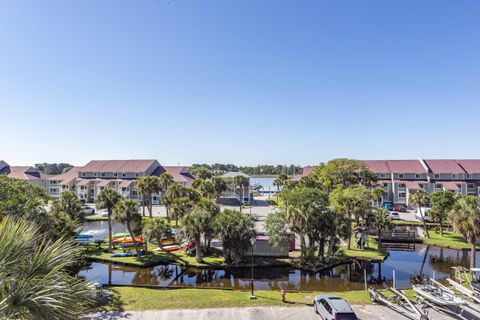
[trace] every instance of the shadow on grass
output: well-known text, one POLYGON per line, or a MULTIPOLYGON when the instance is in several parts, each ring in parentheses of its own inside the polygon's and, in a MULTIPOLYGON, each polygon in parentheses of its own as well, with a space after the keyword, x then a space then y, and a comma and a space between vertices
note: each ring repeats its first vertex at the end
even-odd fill
POLYGON ((289 305, 296 305, 309 306, 313 306, 313 304, 293 301, 288 300, 288 294, 286 300, 282 303, 281 299, 277 299, 261 295, 257 294, 256 293, 256 297, 259 298, 266 300, 274 301, 278 302, 281 307, 282 304, 289 305))

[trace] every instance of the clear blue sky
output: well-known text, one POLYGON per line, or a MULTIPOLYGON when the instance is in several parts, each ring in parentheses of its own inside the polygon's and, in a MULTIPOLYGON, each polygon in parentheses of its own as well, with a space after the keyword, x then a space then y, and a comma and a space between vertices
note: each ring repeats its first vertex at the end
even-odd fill
POLYGON ((82 163, 95 159, 154 158, 165 164, 180 164, 224 162, 246 165, 270 163, 314 164, 336 157, 350 157, 364 159, 395 158, 479 158, 480 76, 480 1, 404 0, 379 1, 227 0, 102 0, 52 1, 0 0, 0 158, 12 164, 32 164, 40 161, 82 163))

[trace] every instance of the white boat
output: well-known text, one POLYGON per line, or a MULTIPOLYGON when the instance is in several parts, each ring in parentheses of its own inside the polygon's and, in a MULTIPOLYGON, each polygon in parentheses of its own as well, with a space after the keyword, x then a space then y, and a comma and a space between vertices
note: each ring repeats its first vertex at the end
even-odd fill
POLYGON ((422 298, 438 305, 445 306, 458 306, 463 305, 466 303, 464 299, 456 296, 451 290, 447 290, 441 287, 425 284, 420 285, 413 285, 412 289, 422 298))

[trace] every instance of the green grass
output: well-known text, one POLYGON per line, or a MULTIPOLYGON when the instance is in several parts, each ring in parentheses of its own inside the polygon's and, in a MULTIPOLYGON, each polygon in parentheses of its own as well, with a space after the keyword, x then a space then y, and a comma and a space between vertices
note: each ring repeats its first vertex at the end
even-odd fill
POLYGON ((378 245, 376 241, 370 237, 363 250, 355 247, 356 246, 355 241, 351 238, 351 249, 347 251, 346 247, 340 249, 342 253, 346 256, 354 258, 372 260, 383 260, 389 254, 382 250, 378 251, 378 245))
MULTIPOLYGON (((391 222, 395 225, 400 225, 419 226, 423 226, 423 222, 419 221, 415 221, 399 220, 392 220, 391 222)), ((439 225, 439 223, 429 222, 426 223, 427 226, 438 227, 439 225)), ((444 226, 446 226, 445 223, 444 226)))
MULTIPOLYGON (((211 255, 203 258, 204 263, 199 263, 195 261, 195 256, 191 256, 181 251, 172 252, 172 255, 158 251, 149 251, 144 255, 139 258, 135 256, 131 257, 111 257, 111 253, 107 253, 97 248, 86 248, 85 251, 88 257, 101 259, 113 262, 122 262, 142 267, 168 263, 186 264, 193 267, 218 267, 225 266, 223 256, 220 250, 212 248, 213 252, 211 255)), ((158 246, 149 243, 149 250, 153 249, 158 246)), ((124 251, 118 249, 113 251, 115 253, 120 253, 124 251)), ((106 248, 105 244, 102 248, 106 248)))
MULTIPOLYGON (((209 289, 180 289, 168 290, 128 287, 111 287, 114 294, 114 298, 111 304, 106 308, 112 310, 144 310, 167 309, 204 308, 217 308, 267 306, 300 306, 311 305, 315 295, 322 293, 320 292, 296 293, 287 293, 286 297, 287 303, 282 303, 279 291, 254 291, 258 299, 252 300, 249 299, 250 292, 209 289)), ((371 304, 367 291, 351 291, 349 292, 335 292, 334 294, 346 299, 350 304, 371 304)))
MULTIPOLYGON (((423 243, 437 246, 444 247, 459 249, 471 249, 471 245, 466 242, 461 235, 453 232, 447 231, 443 231, 443 237, 440 236, 439 232, 433 230, 429 230, 430 238, 426 237, 422 238, 423 243)), ((477 246, 477 249, 480 249, 480 246, 477 246)))

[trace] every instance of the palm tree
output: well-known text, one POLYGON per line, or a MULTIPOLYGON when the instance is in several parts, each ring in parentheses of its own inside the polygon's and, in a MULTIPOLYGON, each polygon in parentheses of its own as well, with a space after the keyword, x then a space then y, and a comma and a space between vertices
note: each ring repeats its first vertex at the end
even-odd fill
POLYGON ((219 204, 220 202, 220 198, 223 192, 227 191, 227 184, 224 179, 223 179, 219 177, 213 177, 211 181, 215 195, 216 203, 219 204))
POLYGON ((17 220, 10 218, 4 218, 0 223, 0 319, 37 319, 41 320, 58 319, 77 319, 84 313, 88 311, 93 300, 92 294, 84 280, 69 273, 68 269, 80 263, 82 251, 73 241, 62 238, 51 242, 39 229, 35 223, 24 220, 17 220))
POLYGON ((179 183, 172 183, 167 189, 163 198, 163 202, 167 209, 168 210, 172 209, 172 212, 176 221, 176 227, 178 227, 178 220, 183 214, 185 210, 184 210, 186 206, 189 202, 188 195, 188 189, 179 183))
POLYGON ((187 262, 173 254, 169 251, 164 250, 162 239, 164 237, 173 234, 169 224, 162 218, 157 217, 155 218, 146 220, 143 227, 143 233, 145 237, 145 241, 156 241, 160 249, 165 252, 169 255, 175 260, 179 260, 185 264, 188 263, 187 262))
POLYGON ((133 200, 129 199, 118 202, 114 210, 113 219, 118 222, 126 225, 129 233, 135 246, 138 259, 140 256, 139 244, 137 242, 135 238, 136 235, 140 234, 142 217, 139 213, 139 204, 133 200))
POLYGON ((449 215, 449 218, 455 231, 463 235, 471 245, 471 268, 476 267, 476 251, 477 241, 480 237, 480 200, 474 196, 458 196, 449 215))
POLYGON ((424 207, 428 205, 430 201, 429 195, 428 194, 425 190, 421 189, 415 189, 410 192, 410 196, 409 197, 410 203, 411 203, 417 206, 417 209, 422 217, 423 224, 427 237, 430 238, 429 232, 427 226, 424 215, 422 209, 422 207, 424 207))
POLYGON ((236 188, 238 188, 240 191, 240 207, 239 205, 240 212, 242 211, 242 207, 244 200, 244 190, 249 187, 249 179, 245 176, 242 174, 238 174, 240 175, 235 176, 233 182, 236 188))
POLYGON ((199 264, 203 262, 203 256, 201 248, 201 239, 206 230, 213 222, 210 215, 207 211, 200 208, 195 208, 193 211, 185 215, 182 219, 182 235, 186 237, 189 240, 195 242, 196 252, 196 260, 199 264))
POLYGON ((165 206, 166 212, 166 217, 168 222, 170 222, 169 211, 169 207, 163 202, 165 195, 165 194, 169 187, 171 185, 175 182, 171 174, 167 172, 163 172, 159 177, 159 182, 160 190, 162 198, 162 202, 165 206))
POLYGON ((382 242, 382 233, 384 230, 388 230, 392 228, 393 225, 389 216, 389 211, 385 209, 381 208, 375 208, 374 213, 374 217, 372 223, 372 227, 373 227, 377 230, 378 242, 378 250, 382 249, 381 248, 382 242))
POLYGON ((108 213, 108 217, 109 239, 109 252, 112 252, 112 216, 113 210, 116 206, 123 198, 118 192, 111 188, 106 188, 100 192, 96 199, 96 207, 100 209, 107 209, 108 213))
POLYGON ((84 220, 84 215, 81 208, 82 205, 73 191, 66 191, 61 194, 59 202, 55 202, 59 207, 59 209, 66 213, 71 219, 82 221, 84 220))
POLYGON ((153 216, 153 194, 159 193, 162 189, 159 178, 155 176, 143 176, 135 181, 135 187, 139 192, 142 196, 143 202, 143 208, 142 213, 145 217, 145 203, 147 202, 148 204, 149 215, 151 219, 153 216))

